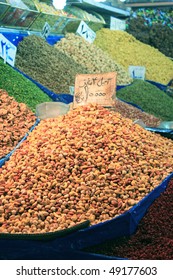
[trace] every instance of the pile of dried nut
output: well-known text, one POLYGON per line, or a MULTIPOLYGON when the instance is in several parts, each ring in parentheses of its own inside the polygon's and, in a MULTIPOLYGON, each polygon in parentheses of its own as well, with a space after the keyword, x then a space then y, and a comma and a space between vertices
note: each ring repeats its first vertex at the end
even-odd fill
POLYGON ((124 117, 128 118, 134 121, 137 120, 142 120, 145 124, 147 126, 152 127, 156 127, 160 124, 161 120, 158 118, 152 115, 142 111, 136 107, 133 106, 122 101, 118 99, 116 99, 115 104, 115 106, 110 109, 115 111, 119 113, 124 117))
POLYGON ((111 112, 101 106, 89 105, 69 111, 67 115, 41 121, 39 125, 31 132, 28 138, 2 167, 0 177, 0 233, 44 233, 67 228, 89 219, 93 225, 113 218, 126 211, 138 202, 162 182, 165 177, 173 171, 173 142, 170 140, 145 130, 127 118, 122 117, 119 113, 111 112))
POLYGON ((114 60, 104 51, 100 48, 95 45, 88 42, 83 38, 79 36, 72 33, 67 33, 64 38, 63 38, 54 45, 56 49, 60 52, 62 52, 74 60, 77 64, 82 66, 83 68, 87 68, 87 71, 89 74, 94 73, 96 73, 117 72, 117 84, 120 85, 126 85, 131 83, 132 81, 128 72, 122 65, 118 63, 114 60))
POLYGON ((18 143, 24 136, 35 122, 36 121, 36 117, 32 111, 23 103, 20 103, 16 102, 14 98, 8 95, 8 94, 5 90, 1 89, 0 90, 0 158, 11 152, 18 143))
POLYGON ((69 93, 69 87, 75 84, 75 78, 77 73, 88 73, 87 68, 76 62, 71 58, 65 54, 61 51, 50 45, 44 39, 39 36, 35 35, 26 36, 21 42, 19 42, 15 59, 15 67, 35 80, 55 93, 69 93))

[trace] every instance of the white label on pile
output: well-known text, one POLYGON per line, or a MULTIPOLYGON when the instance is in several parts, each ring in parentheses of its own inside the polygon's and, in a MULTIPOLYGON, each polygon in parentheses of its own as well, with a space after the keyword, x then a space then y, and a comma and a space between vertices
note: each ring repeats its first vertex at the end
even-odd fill
POLYGON ((84 39, 90 43, 91 43, 95 40, 96 36, 96 33, 91 29, 89 27, 84 21, 81 21, 77 30, 76 33, 77 34, 84 38, 84 39))
POLYGON ((42 28, 41 36, 46 39, 47 38, 49 34, 51 29, 50 25, 46 22, 44 25, 43 30, 42 28))
POLYGON ((69 86, 69 90, 71 95, 74 95, 74 86, 69 86))
POLYGON ((4 59, 4 63, 7 63, 11 65, 12 66, 14 66, 16 53, 17 49, 15 45, 14 45, 5 37, 1 34, 0 35, 0 56, 4 59))
POLYGON ((125 30, 126 28, 126 24, 125 20, 121 20, 114 17, 110 17, 110 29, 113 30, 125 30))
POLYGON ((144 66, 129 66, 129 73, 131 78, 136 79, 140 79, 144 80, 145 79, 145 75, 146 69, 144 66))

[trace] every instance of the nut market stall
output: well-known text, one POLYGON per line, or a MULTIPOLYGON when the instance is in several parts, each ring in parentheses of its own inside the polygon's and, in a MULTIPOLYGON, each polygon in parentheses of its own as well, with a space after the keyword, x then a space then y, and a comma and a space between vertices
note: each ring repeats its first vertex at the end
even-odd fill
MULTIPOLYGON (((3 35, 16 44, 17 50, 14 65, 8 65, 3 56, 0 62, 1 112, 2 125, 1 136, 4 140, 0 151, 2 158, 0 172, 0 259, 39 259, 39 257, 53 259, 79 259, 131 259, 159 258, 159 249, 145 254, 146 245, 153 242, 151 235, 159 222, 152 209, 165 203, 165 196, 170 204, 166 206, 170 210, 167 224, 171 223, 171 201, 173 169, 173 144, 172 140, 150 131, 146 125, 152 129, 172 119, 173 98, 155 85, 146 80, 133 79, 128 73, 129 57, 133 58, 130 49, 122 55, 108 48, 110 44, 114 47, 115 37, 119 38, 116 44, 135 44, 146 53, 149 47, 141 44, 125 31, 111 30, 99 27, 98 23, 105 27, 103 19, 94 22, 94 17, 89 17, 96 25, 96 40, 91 44, 78 35, 67 32, 71 23, 75 23, 74 30, 82 20, 66 11, 49 15, 37 4, 32 3, 32 7, 13 7, 6 1, 0 1, 4 11, 0 18, 3 35), (37 105, 43 102, 51 103, 53 101, 69 104, 69 110, 62 115, 52 118, 38 119, 35 114, 37 105), (118 241, 121 254, 116 250, 108 252, 99 244, 117 238, 125 240, 125 246, 118 241), (45 20, 51 28, 47 37, 40 36, 45 20), (116 74, 115 83, 109 84, 112 78, 106 78, 109 72, 116 74), (76 85, 77 74, 83 74, 83 84, 76 85), (69 93, 69 86, 75 86, 74 96, 69 93), (139 246, 138 254, 134 255, 134 246, 139 246), (154 226, 146 229, 147 221, 154 226), (144 126, 139 125, 138 119, 144 121, 144 126), (23 119, 27 125, 24 131, 22 123, 23 119), (64 20, 70 24, 60 25, 64 20), (26 9, 25 20, 21 21, 26 9), (14 131, 16 126, 22 130, 14 131), (10 134, 3 134, 8 129, 10 134), (147 233, 142 237, 144 229, 147 233), (106 103, 102 102, 105 97, 106 103), (112 95, 110 100, 110 90, 112 95)), ((146 66, 148 80, 152 79, 166 88, 171 78, 172 61, 160 52, 153 50, 153 59, 164 61, 166 69, 156 74, 151 63, 146 66)), ((162 226, 159 233, 161 237, 155 242, 166 245, 168 255, 161 254, 162 258, 172 258, 171 244, 172 238, 170 231, 164 232, 162 226)), ((135 59, 140 61, 140 54, 135 59)), ((86 18, 90 14, 87 9, 86 18)), ((23 3, 27 6, 29 1, 23 3)))

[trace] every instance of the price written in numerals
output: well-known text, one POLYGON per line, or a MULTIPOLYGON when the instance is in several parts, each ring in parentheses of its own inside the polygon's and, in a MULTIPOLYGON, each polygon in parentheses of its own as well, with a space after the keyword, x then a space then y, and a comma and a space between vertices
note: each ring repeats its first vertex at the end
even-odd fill
POLYGON ((98 97, 96 96, 106 96, 106 93, 104 92, 98 92, 92 93, 93 92, 89 93, 90 98, 91 97, 94 96, 98 97))
POLYGON ((85 97, 83 96, 83 92, 81 91, 82 92, 77 92, 75 98, 76 102, 79 103, 86 101, 87 101, 88 97, 101 97, 106 96, 106 93, 104 92, 94 92, 86 93, 85 97))
POLYGON ((4 59, 4 63, 7 63, 11 65, 12 66, 14 66, 16 53, 17 49, 16 46, 11 43, 6 37, 1 34, 0 35, 0 56, 4 59))
POLYGON ((77 104, 78 103, 85 101, 86 103, 89 97, 106 96, 106 93, 101 91, 101 89, 98 93, 97 88, 101 88, 102 86, 109 85, 109 83, 111 83, 112 78, 104 79, 103 77, 99 78, 98 77, 94 77, 92 78, 84 79, 82 85, 79 85, 79 89, 81 89, 81 91, 77 92, 75 96, 77 104), (93 90, 93 86, 96 87, 96 92, 90 92, 90 86, 92 91, 93 90))
POLYGON ((108 73, 98 74, 85 74, 77 75, 75 82, 75 89, 74 102, 77 106, 77 104, 82 105, 89 103, 94 103, 107 106, 111 106, 113 101, 112 102, 112 97, 115 92, 115 81, 116 73, 112 72, 108 73))

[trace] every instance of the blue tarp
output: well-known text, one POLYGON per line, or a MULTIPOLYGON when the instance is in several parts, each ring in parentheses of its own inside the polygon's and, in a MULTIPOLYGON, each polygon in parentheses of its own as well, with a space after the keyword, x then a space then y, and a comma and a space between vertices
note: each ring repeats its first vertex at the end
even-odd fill
MULTIPOLYGON (((5 32, 0 32, 3 36, 4 36, 13 44, 17 47, 20 41, 21 42, 26 36, 31 35, 29 31, 27 32, 22 32, 24 33, 19 32, 15 31, 17 32, 7 32, 3 31, 5 32)), ((46 39, 47 42, 51 45, 53 45, 64 37, 63 35, 49 35, 46 39)))
POLYGON ((10 239, 7 247, 6 245, 6 241, 4 245, 3 240, 0 240, 0 260, 121 260, 122 258, 106 256, 106 255, 90 253, 80 251, 76 250, 64 251, 66 250, 59 251, 55 248, 50 247, 49 244, 40 244, 31 242, 29 243, 25 243, 25 241, 17 240, 15 242, 11 240, 10 239))
POLYGON ((166 92, 167 88, 167 87, 170 83, 170 82, 166 85, 153 81, 149 80, 146 80, 146 82, 148 82, 155 86, 161 90, 165 92, 166 92))
POLYGON ((129 85, 117 85, 116 87, 116 91, 117 91, 123 88, 131 85, 132 84, 127 84, 129 85))
POLYGON ((145 129, 151 132, 157 133, 163 136, 164 137, 171 139, 173 139, 173 129, 166 129, 158 128, 146 127, 145 129))

